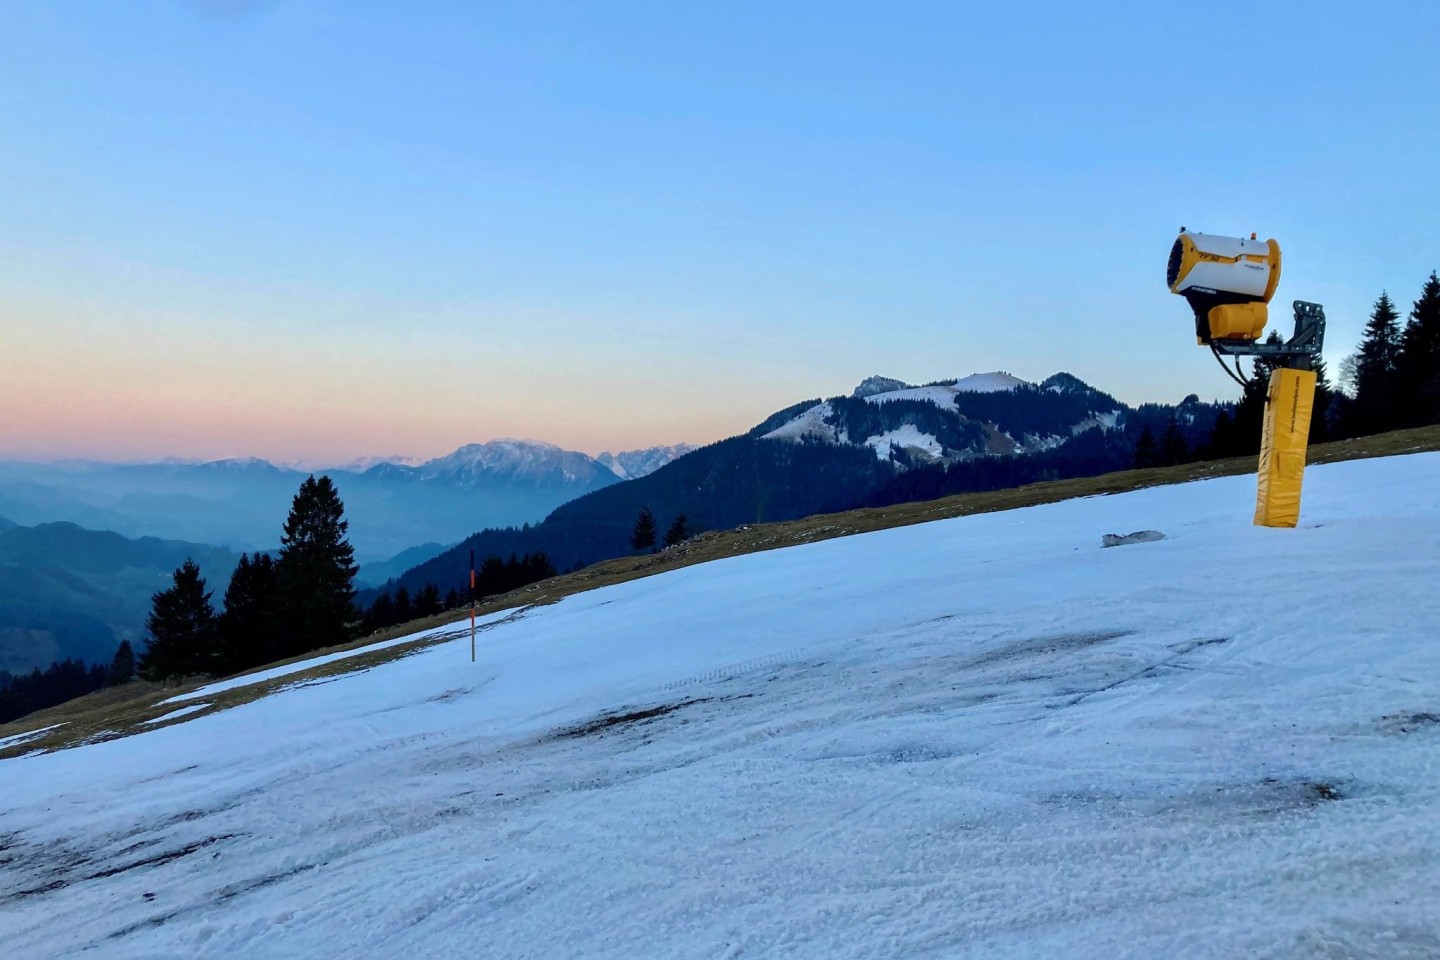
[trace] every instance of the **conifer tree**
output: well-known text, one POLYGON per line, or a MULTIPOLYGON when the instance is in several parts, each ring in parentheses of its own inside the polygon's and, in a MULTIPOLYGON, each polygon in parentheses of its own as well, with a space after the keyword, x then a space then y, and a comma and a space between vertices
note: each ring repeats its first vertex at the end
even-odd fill
POLYGON ((1153 467, 1158 465, 1160 456, 1159 448, 1148 422, 1143 428, 1135 449, 1133 460, 1133 467, 1140 469, 1153 467))
POLYGON ((1222 409, 1217 415, 1211 430, 1209 439, 1204 449, 1204 456, 1208 459, 1218 459, 1225 458, 1235 455, 1235 430, 1233 418, 1229 412, 1222 409))
POLYGON ((107 684, 113 686, 119 685, 127 682, 134 678, 136 671, 136 659, 130 641, 126 639, 121 641, 113 658, 107 676, 107 684))
POLYGON ((1322 356, 1316 354, 1311 361, 1311 369, 1317 375, 1308 442, 1315 443, 1330 439, 1333 432, 1330 423, 1335 406, 1334 401, 1335 392, 1329 380, 1327 366, 1322 356))
POLYGON ((283 628, 280 644, 285 656, 345 642, 349 638, 353 609, 355 565, 352 548, 346 536, 349 524, 344 518, 344 506, 330 477, 310 475, 301 485, 286 521, 275 569, 283 628))
POLYGON ((1433 271, 1422 288, 1421 296, 1414 304, 1401 339, 1397 365, 1404 408, 1403 422, 1414 426, 1440 423, 1440 277, 1433 271))
POLYGON ((151 639, 139 663, 140 672, 148 679, 161 680, 173 677, 213 673, 219 655, 215 613, 198 566, 190 559, 173 573, 173 586, 152 596, 152 611, 146 623, 151 639))
POLYGON ((446 594, 444 602, 444 609, 451 610, 458 608, 461 604, 459 595, 457 590, 452 587, 446 594))
POLYGON ((397 622, 395 615, 393 598, 388 591, 382 591, 373 601, 366 613, 364 620, 365 631, 372 632, 391 626, 397 622))
POLYGON ((223 671, 233 673, 272 661, 282 654, 275 641, 278 632, 277 613, 277 584, 275 563, 268 554, 257 551, 253 557, 242 553, 224 597, 224 609, 219 620, 223 671))
POLYGON ((686 516, 682 513, 677 516, 666 532, 664 541, 666 547, 674 546, 682 542, 690 536, 686 516))
POLYGON ((1400 347, 1399 315, 1387 293, 1382 292, 1373 309, 1356 355, 1354 381, 1355 397, 1351 406, 1353 419, 1350 432, 1357 435, 1379 432, 1394 427, 1396 419, 1396 402, 1399 397, 1397 378, 1397 364, 1400 347))
POLYGON ((1160 441, 1160 463, 1165 466, 1171 466, 1184 463, 1188 456, 1188 446, 1180 429, 1176 418, 1172 415, 1160 441))
POLYGON ((434 615, 442 611, 441 595, 437 586, 432 583, 427 583, 422 589, 418 591, 413 601, 413 616, 418 619, 434 615))
POLYGON ((654 548, 656 541, 656 523, 654 515, 648 506, 643 506, 640 510, 632 530, 631 545, 633 550, 640 551, 654 548))
POLYGON ((402 585, 396 588, 391 614, 391 624, 405 623, 414 618, 412 603, 409 589, 402 585))

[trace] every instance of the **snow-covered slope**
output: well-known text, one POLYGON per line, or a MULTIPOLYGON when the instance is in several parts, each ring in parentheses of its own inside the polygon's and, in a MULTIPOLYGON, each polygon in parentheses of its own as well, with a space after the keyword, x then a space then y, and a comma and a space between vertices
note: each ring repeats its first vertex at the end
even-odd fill
POLYGON ((1420 958, 1440 955, 1435 906, 1440 883, 1440 647, 1434 636, 1440 617, 1440 454, 1312 467, 1300 530, 1251 527, 1254 477, 1237 477, 914 526, 696 566, 578 596, 487 626, 474 666, 463 638, 389 664, 121 740, 0 763, 0 935, 9 956, 233 957, 473 956, 506 957, 1420 958), (1100 550, 1102 533, 1162 529, 1169 540, 1100 550))

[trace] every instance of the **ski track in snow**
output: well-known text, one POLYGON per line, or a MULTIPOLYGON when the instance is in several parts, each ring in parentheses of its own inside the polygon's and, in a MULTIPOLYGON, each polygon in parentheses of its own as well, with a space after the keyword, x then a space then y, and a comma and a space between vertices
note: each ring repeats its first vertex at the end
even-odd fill
POLYGON ((463 637, 387 665, 119 740, 0 762, 0 940, 13 957, 759 957, 1432 958, 1440 955, 1440 590, 1440 454, 1311 468, 1300 530, 1252 528, 1253 475, 913 526, 709 563, 569 598, 488 629, 473 666, 463 637), (1161 529, 1169 540, 1100 551, 1101 533, 1161 529))

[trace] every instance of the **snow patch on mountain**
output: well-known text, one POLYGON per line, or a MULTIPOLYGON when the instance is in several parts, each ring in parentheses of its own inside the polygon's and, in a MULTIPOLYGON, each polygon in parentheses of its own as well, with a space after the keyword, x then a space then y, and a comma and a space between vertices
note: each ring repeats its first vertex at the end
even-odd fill
POLYGON ((1029 382, 1002 371, 987 373, 976 373, 958 380, 951 386, 955 392, 988 393, 1012 390, 1020 386, 1031 386, 1029 382))
POLYGON ((878 404, 896 401, 916 401, 929 402, 943 408, 953 408, 956 392, 950 385, 934 385, 929 386, 909 388, 878 394, 872 394, 863 398, 868 402, 878 404))
POLYGON ((866 439, 864 443, 875 451, 877 458, 881 460, 889 460, 892 449, 903 449, 921 452, 927 458, 938 459, 944 455, 944 447, 934 435, 920 432, 914 425, 906 424, 898 428, 866 439))
POLYGON ((896 400, 916 400, 934 403, 943 408, 954 407, 956 395, 964 393, 990 393, 1013 390, 1020 386, 1032 386, 1028 382, 1007 373, 998 372, 973 374, 950 383, 893 390, 888 392, 867 394, 865 399, 873 403, 883 403, 896 400))
POLYGON ((830 442, 841 442, 836 428, 825 420, 834 413, 830 402, 826 401, 813 406, 779 427, 763 435, 763 439, 799 440, 807 437, 824 439, 830 442))

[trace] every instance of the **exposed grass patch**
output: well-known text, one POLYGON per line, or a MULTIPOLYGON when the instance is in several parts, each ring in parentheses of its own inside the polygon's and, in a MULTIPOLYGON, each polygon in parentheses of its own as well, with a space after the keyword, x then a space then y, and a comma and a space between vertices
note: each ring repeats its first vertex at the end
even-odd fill
MULTIPOLYGON (((936 520, 1022 508, 1077 498, 1115 494, 1151 487, 1256 472, 1256 457, 1243 457, 1163 468, 1123 471, 1093 477, 1031 484, 999 491, 956 495, 935 500, 813 516, 793 521, 748 525, 699 535, 656 554, 609 560, 490 599, 476 609, 482 616, 509 609, 519 617, 528 606, 552 603, 567 596, 713 560, 936 520)), ((35 739, 0 749, 0 759, 118 737, 147 729, 145 724, 185 704, 160 705, 163 700, 190 692, 212 680, 198 678, 184 683, 163 685, 137 681, 89 695, 0 726, 0 739, 63 724, 35 739)), ((453 625, 454 630, 346 658, 204 698, 208 706, 173 720, 184 722, 262 698, 280 688, 366 670, 466 634, 465 611, 451 611, 377 632, 356 641, 254 669, 241 677, 335 653, 352 651, 433 628, 453 625)), ((1440 425, 1312 446, 1307 460, 1311 465, 1440 450, 1440 425)))

